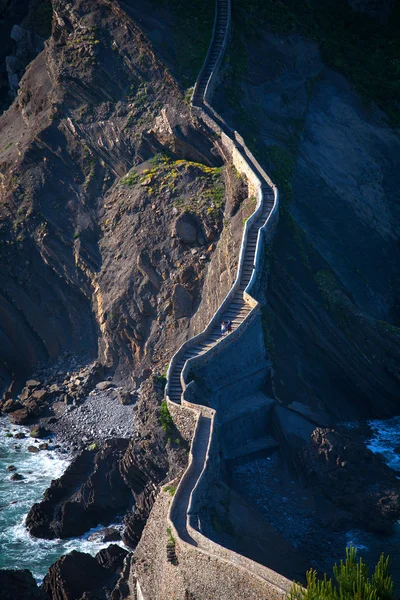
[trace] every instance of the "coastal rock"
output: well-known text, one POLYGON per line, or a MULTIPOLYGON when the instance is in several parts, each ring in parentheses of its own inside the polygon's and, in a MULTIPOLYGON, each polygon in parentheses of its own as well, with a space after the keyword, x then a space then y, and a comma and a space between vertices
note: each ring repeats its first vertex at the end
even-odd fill
POLYGON ((15 473, 10 477, 11 481, 20 481, 24 479, 23 475, 22 475, 18 473, 15 473))
MULTIPOLYGON (((80 600, 85 593, 90 593, 94 594, 97 591, 101 592, 109 581, 111 587, 116 579, 116 575, 110 574, 109 570, 101 565, 96 559, 89 555, 78 551, 72 551, 72 552, 58 559, 50 568, 42 583, 41 589, 45 593, 53 600, 80 600)), ((102 593, 100 597, 104 597, 102 593)))
POLYGON ((27 408, 23 408, 15 411, 11 413, 9 417, 11 422, 18 425, 24 425, 28 423, 30 419, 30 413, 27 408))
POLYGON ((106 528, 99 531, 97 531, 89 535, 88 540, 91 541, 96 541, 100 540, 104 543, 114 541, 119 541, 121 538, 120 532, 114 528, 106 528))
POLYGON ((16 467, 14 465, 10 465, 8 466, 7 467, 7 471, 11 472, 16 471, 16 467))
POLYGON ((23 408, 23 404, 17 400, 16 400, 11 399, 4 402, 1 407, 1 411, 6 414, 13 412, 22 408, 23 408))
POLYGON ((128 441, 116 438, 107 442, 102 449, 96 452, 85 450, 78 455, 60 478, 52 482, 50 487, 45 492, 43 500, 32 507, 27 516, 26 524, 32 536, 48 539, 73 537, 81 535, 100 522, 110 522, 117 516, 130 508, 133 500, 131 492, 120 474, 119 463, 128 445, 128 441))
POLYGON ((39 452, 39 448, 35 446, 31 446, 33 445, 29 446, 28 447, 28 452, 33 453, 37 453, 39 452))
POLYGON ((0 570, 0 580, 1 600, 49 600, 47 594, 38 588, 34 578, 29 570, 0 570))
POLYGON ((316 485, 333 503, 349 512, 354 523, 368 530, 383 533, 389 533, 392 529, 393 524, 400 519, 400 482, 393 471, 383 463, 382 457, 374 454, 364 445, 364 438, 354 433, 341 433, 333 429, 323 428, 316 428, 311 435, 312 441, 302 453, 302 461, 309 484, 316 485))
MULTIPOLYGON (((122 568, 124 559, 128 555, 127 551, 118 545, 114 544, 110 544, 107 548, 101 550, 96 554, 95 558, 100 565, 105 569, 107 569, 113 572, 120 572, 122 568)), ((105 538, 104 541, 108 541, 105 538)))
POLYGON ((26 381, 25 387, 31 390, 40 386, 41 384, 41 382, 37 380, 33 379, 26 381))
POLYGON ((26 434, 22 432, 16 432, 18 433, 14 434, 14 438, 17 439, 24 439, 26 438, 26 434))
POLYGON ((41 439, 47 436, 49 432, 46 428, 40 425, 38 425, 33 428, 30 432, 30 437, 32 438, 36 438, 41 439))

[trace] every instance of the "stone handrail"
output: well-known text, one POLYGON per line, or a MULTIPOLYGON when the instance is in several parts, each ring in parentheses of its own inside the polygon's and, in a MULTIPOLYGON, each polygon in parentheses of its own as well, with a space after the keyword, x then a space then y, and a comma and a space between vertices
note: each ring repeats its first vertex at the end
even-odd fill
POLYGON ((220 321, 232 299, 237 292, 242 278, 248 234, 253 224, 263 214, 263 181, 274 190, 274 204, 263 225, 259 228, 254 259, 254 268, 250 280, 243 293, 243 299, 252 309, 245 319, 240 323, 230 335, 222 339, 206 352, 186 360, 180 374, 182 389, 181 405, 194 412, 196 419, 195 431, 191 445, 188 465, 179 483, 169 509, 168 522, 175 539, 179 541, 182 550, 186 544, 196 547, 197 551, 210 556, 244 570, 249 575, 267 584, 270 600, 283 598, 289 590, 290 582, 285 578, 265 567, 249 559, 219 545, 207 538, 192 526, 191 520, 194 516, 206 475, 212 461, 212 449, 215 415, 214 409, 188 402, 184 397, 190 371, 207 363, 241 336, 255 317, 259 309, 259 303, 252 295, 262 262, 263 248, 262 240, 267 231, 272 231, 278 216, 279 195, 277 189, 247 147, 243 139, 236 131, 232 131, 210 105, 210 99, 218 77, 218 73, 228 42, 231 23, 231 0, 216 0, 216 16, 214 24, 212 40, 203 66, 195 85, 192 98, 192 111, 217 135, 223 150, 232 157, 232 161, 246 176, 255 193, 257 202, 255 211, 246 222, 242 238, 236 278, 232 287, 204 330, 184 343, 175 354, 169 364, 165 394, 168 404, 175 409, 178 405, 170 399, 170 388, 172 375, 180 358, 190 349, 201 344, 220 321), (191 491, 186 515, 185 534, 186 540, 182 538, 176 526, 176 519, 179 512, 180 502, 195 468, 195 451, 201 418, 210 419, 210 429, 204 463, 196 482, 191 491), (228 8, 228 16, 222 46, 207 81, 202 97, 199 98, 199 88, 209 66, 217 29, 218 10, 222 3, 228 8))

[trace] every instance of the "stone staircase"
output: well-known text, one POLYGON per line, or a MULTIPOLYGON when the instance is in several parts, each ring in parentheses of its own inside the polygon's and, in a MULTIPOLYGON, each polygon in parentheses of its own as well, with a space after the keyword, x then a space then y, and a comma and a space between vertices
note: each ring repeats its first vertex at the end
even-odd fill
MULTIPOLYGON (((242 240, 237 277, 232 289, 203 332, 184 343, 172 359, 168 370, 165 397, 171 408, 181 405, 191 406, 197 417, 197 423, 189 457, 189 464, 179 484, 169 510, 169 522, 179 541, 195 547, 202 553, 219 560, 245 572, 251 582, 262 581, 265 585, 271 600, 284 598, 289 590, 290 582, 278 574, 259 564, 218 545, 202 535, 194 504, 195 495, 201 488, 202 479, 206 473, 213 439, 215 410, 198 405, 191 405, 184 397, 189 370, 202 357, 211 359, 241 335, 254 312, 258 310, 258 303, 250 294, 261 255, 260 230, 272 221, 272 215, 277 215, 278 191, 250 152, 239 134, 233 131, 211 107, 209 101, 218 70, 229 39, 231 16, 231 0, 216 0, 216 15, 212 40, 203 68, 196 83, 191 102, 194 111, 220 140, 228 154, 236 153, 239 170, 256 182, 258 202, 255 211, 246 223, 242 240), (222 336, 220 328, 221 321, 232 321, 233 332, 222 336)), ((276 446, 276 441, 270 436, 259 436, 258 440, 246 442, 236 451, 239 457, 244 451, 255 452, 276 446)))
MULTIPOLYGON (((243 266, 240 278, 240 284, 235 294, 232 298, 222 316, 221 321, 229 319, 232 323, 233 330, 239 326, 249 314, 253 308, 245 301, 243 294, 249 283, 254 270, 255 256, 259 230, 264 224, 274 205, 274 194, 271 188, 263 186, 264 205, 261 215, 252 225, 248 235, 244 256, 243 266)), ((191 347, 182 354, 168 376, 168 395, 170 400, 176 403, 181 404, 182 391, 181 374, 186 361, 207 352, 223 339, 221 334, 220 323, 216 323, 212 328, 205 338, 198 345, 191 347)))
POLYGON ((230 13, 230 0, 217 0, 216 5, 216 15, 212 40, 210 46, 203 68, 199 76, 192 98, 192 105, 196 106, 200 106, 203 102, 207 86, 214 70, 215 66, 223 53, 226 37, 229 33, 230 13))

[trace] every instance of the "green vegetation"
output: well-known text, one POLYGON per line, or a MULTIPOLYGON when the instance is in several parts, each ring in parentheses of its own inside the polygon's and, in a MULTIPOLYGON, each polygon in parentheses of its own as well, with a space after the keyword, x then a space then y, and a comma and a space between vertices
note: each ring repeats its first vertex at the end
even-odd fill
POLYGON ((136 184, 140 178, 135 170, 131 170, 126 177, 124 177, 121 181, 122 184, 128 186, 132 186, 136 184))
POLYGON ((169 438, 172 434, 174 429, 174 424, 168 408, 167 402, 165 401, 161 402, 159 421, 160 419, 161 426, 169 438))
POLYGON ((170 544, 175 547, 175 539, 172 533, 171 528, 167 528, 166 531, 169 537, 169 541, 168 539, 169 544, 170 544))
POLYGON ((168 156, 159 154, 151 158, 151 168, 143 170, 139 175, 135 170, 131 170, 128 175, 121 180, 121 184, 129 186, 140 184, 145 192, 153 198, 164 192, 174 193, 173 203, 178 207, 189 212, 204 213, 214 218, 221 217, 224 204, 225 192, 222 177, 222 168, 210 167, 201 163, 183 160, 174 160, 168 156), (192 187, 194 188, 192 197, 187 198, 192 187), (182 190, 185 195, 180 195, 182 190), (190 178, 190 182, 185 181, 190 178))
POLYGON ((307 587, 305 588, 298 584, 294 583, 289 594, 289 600, 394 600, 394 588, 392 578, 389 571, 389 557, 385 558, 382 554, 371 577, 369 575, 369 567, 361 558, 357 559, 357 550, 351 547, 346 549, 346 561, 341 561, 339 566, 335 565, 333 569, 334 581, 325 575, 323 579, 319 579, 315 570, 307 571, 307 587))
POLYGON ((169 496, 174 496, 176 491, 176 486, 168 485, 163 488, 165 492, 169 493, 171 495, 169 496))
POLYGON ((205 59, 212 34, 215 6, 214 0, 192 0, 188 3, 184 0, 154 0, 156 4, 166 7, 172 14, 174 18, 174 25, 172 35, 173 43, 174 61, 177 71, 177 75, 185 89, 194 83, 205 59))
MULTIPOLYGON (((386 25, 381 25, 375 20, 353 11, 345 0, 310 0, 306 3, 295 0, 237 0, 234 4, 234 22, 241 44, 244 35, 256 35, 263 26, 284 34, 299 34, 318 42, 325 64, 343 73, 366 101, 375 101, 388 115, 393 125, 400 125, 400 3, 396 4, 391 17, 386 25)), ((232 51, 234 68, 238 73, 245 68, 244 53, 236 60, 232 51)))

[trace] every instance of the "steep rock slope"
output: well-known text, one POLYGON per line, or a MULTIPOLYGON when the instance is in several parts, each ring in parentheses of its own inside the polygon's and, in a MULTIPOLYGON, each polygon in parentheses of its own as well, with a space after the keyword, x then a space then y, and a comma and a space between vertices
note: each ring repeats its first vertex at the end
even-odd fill
MULTIPOLYGON (((0 228, 1 255, 4 266, 1 272, 1 388, 20 385, 37 361, 53 360, 62 349, 87 350, 124 377, 131 373, 142 378, 145 370, 166 360, 160 349, 167 344, 169 356, 180 343, 198 304, 203 272, 223 226, 223 175, 205 167, 219 167, 222 163, 212 148, 213 142, 191 118, 178 87, 139 28, 116 3, 103 0, 95 5, 80 0, 68 5, 54 1, 53 33, 44 51, 30 65, 21 83, 18 99, 0 120, 3 149, 0 156, 2 210, 0 228), (149 174, 155 185, 131 178, 117 184, 132 168, 157 155, 169 152, 172 160, 186 159, 199 165, 170 165, 180 185, 159 172, 149 174), (181 217, 196 232, 194 238, 179 237, 174 228, 181 217), (184 308, 173 312, 172 322, 164 326, 170 296, 173 304, 184 308), (192 182, 191 197, 182 193, 192 182)), ((235 227, 233 238, 240 239, 241 226, 235 227)), ((227 292, 232 276, 230 272, 222 293, 227 292)), ((244 216, 238 213, 236 220, 240 226, 244 216)), ((141 167, 151 172, 154 164, 141 167)))
MULTIPOLYGON (((364 416, 388 416, 396 411, 399 381, 399 288, 398 201, 399 175, 393 164, 400 151, 398 134, 388 125, 384 114, 374 104, 366 106, 346 80, 323 63, 318 45, 297 35, 279 35, 269 30, 268 18, 255 39, 247 29, 238 46, 246 40, 247 47, 242 55, 232 54, 223 89, 217 93, 219 109, 238 128, 243 128, 259 156, 281 188, 282 196, 281 219, 270 258, 269 284, 264 319, 266 338, 274 364, 273 389, 280 401, 321 423, 364 416), (229 101, 235 84, 234 103, 229 101)), ((275 29, 282 24, 272 20, 275 29)))

